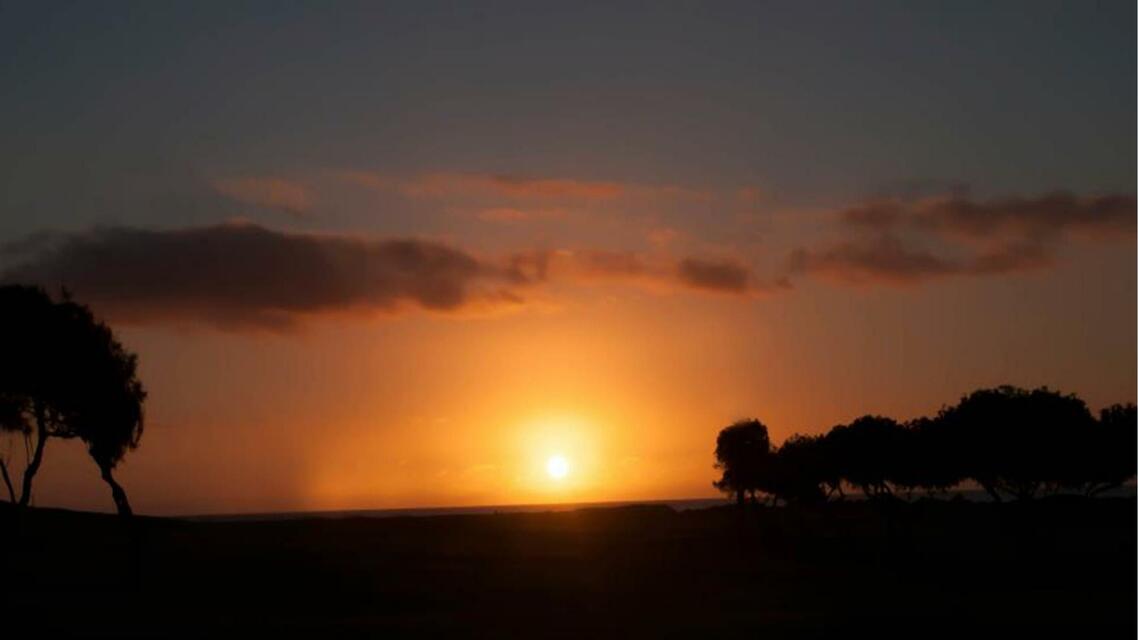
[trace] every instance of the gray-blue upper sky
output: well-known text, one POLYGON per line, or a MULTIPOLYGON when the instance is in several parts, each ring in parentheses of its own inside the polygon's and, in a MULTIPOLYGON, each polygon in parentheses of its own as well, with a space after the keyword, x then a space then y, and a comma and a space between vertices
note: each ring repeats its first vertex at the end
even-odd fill
POLYGON ((1030 194, 1062 188, 1081 193, 1131 191, 1135 172, 1135 4, 1124 2, 625 3, 336 3, 333 7, 293 3, 0 3, 1 185, 5 236, 50 226, 108 223, 184 224, 215 219, 214 203, 195 191, 193 178, 340 168, 392 171, 471 171, 707 186, 753 184, 781 203, 833 203, 883 193, 966 184, 982 195, 1030 194))

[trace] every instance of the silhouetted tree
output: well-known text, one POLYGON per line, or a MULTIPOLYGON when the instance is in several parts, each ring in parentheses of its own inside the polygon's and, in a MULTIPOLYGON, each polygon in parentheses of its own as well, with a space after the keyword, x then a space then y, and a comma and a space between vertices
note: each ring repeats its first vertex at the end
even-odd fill
POLYGON ((1073 394, 1063 394, 1044 388, 1029 391, 1009 385, 997 388, 978 390, 965 397, 955 406, 942 410, 937 419, 942 422, 951 452, 960 460, 962 474, 975 480, 998 502, 1005 493, 1020 499, 1031 499, 1044 488, 1055 488, 1072 482, 1073 453, 1094 429, 1095 421, 1083 401, 1073 394))
POLYGON ((824 482, 826 460, 822 439, 816 436, 792 435, 774 452, 770 464, 761 472, 759 484, 760 489, 774 496, 776 504, 779 498, 788 503, 816 503, 824 501, 828 496, 821 486, 824 482))
POLYGON ((840 461, 841 451, 827 435, 814 436, 814 456, 816 467, 815 471, 828 499, 835 497, 840 500, 845 498, 843 487, 842 466, 840 461))
POLYGON ((137 447, 143 432, 143 405, 146 393, 137 375, 137 357, 124 348, 107 325, 97 320, 86 306, 66 300, 58 305, 59 312, 64 315, 69 328, 72 368, 67 377, 68 389, 64 402, 65 420, 57 432, 58 437, 76 437, 85 443, 89 454, 100 470, 101 477, 111 488, 114 502, 119 513, 128 516, 132 513, 125 491, 113 476, 113 470, 128 451, 137 447))
POLYGON ((886 481, 893 495, 903 495, 906 500, 911 500, 914 492, 925 487, 925 450, 922 433, 907 423, 903 424, 894 422, 896 426, 891 428, 891 435, 885 443, 888 449, 885 453, 887 458, 886 481))
POLYGON ((905 438, 905 429, 892 418, 868 415, 859 418, 847 425, 837 425, 826 435, 827 445, 830 449, 837 473, 850 484, 860 489, 867 498, 892 496, 891 484, 899 475, 899 460, 905 455, 901 449, 905 438))
POLYGON ((856 487, 869 499, 903 494, 909 500, 918 489, 932 497, 970 479, 985 489, 994 500, 1001 501, 1006 495, 1028 500, 1042 492, 1076 489, 1089 497, 1118 486, 1138 475, 1138 411, 1133 404, 1115 405, 1103 409, 1097 421, 1079 397, 1042 388, 1030 391, 1010 386, 973 391, 954 406, 942 408, 935 418, 920 417, 903 424, 885 416, 865 415, 846 425, 837 425, 823 436, 794 435, 772 451, 766 427, 756 420, 741 421, 721 431, 716 446, 717 467, 724 473, 714 486, 735 496, 741 505, 746 494, 764 493, 779 501, 804 503, 823 501, 834 495, 842 496, 843 482, 856 487))
POLYGON ((721 478, 712 484, 725 493, 735 495, 738 504, 742 507, 746 493, 753 493, 759 489, 760 479, 771 459, 769 434, 766 426, 756 419, 738 421, 719 432, 715 452, 716 468, 723 470, 721 478))
POLYGON ((96 320, 88 308, 67 299, 55 304, 40 288, 10 286, 0 287, 0 335, 7 357, 0 368, 0 398, 5 399, 0 427, 35 437, 24 473, 19 503, 26 506, 31 501, 33 480, 42 463, 48 438, 81 438, 110 488, 118 512, 130 516, 131 510, 125 492, 111 473, 126 451, 136 447, 142 434, 142 406, 146 395, 136 373, 137 358, 123 348, 106 325, 96 320))
POLYGON ((896 479, 897 484, 910 491, 914 488, 920 488, 930 496, 950 489, 960 484, 965 479, 961 458, 968 450, 958 450, 951 433, 944 422, 933 418, 921 417, 910 421, 904 427, 908 433, 903 447, 904 451, 899 461, 900 477, 896 479))
POLYGON ((1071 455, 1072 461, 1075 465, 1065 485, 1079 490, 1089 497, 1120 486, 1138 473, 1138 458, 1134 455, 1138 447, 1138 413, 1134 404, 1116 404, 1101 410, 1099 419, 1079 448, 1080 456, 1071 455))
POLYGON ((33 480, 41 465, 47 440, 56 424, 53 420, 57 414, 51 409, 59 393, 56 379, 67 366, 62 357, 62 347, 51 338, 59 334, 59 319, 51 299, 41 289, 21 286, 0 286, 0 337, 4 359, 0 366, 0 394, 4 401, 4 419, 0 425, 6 432, 18 434, 24 439, 26 458, 18 501, 22 505, 27 505, 31 500, 33 480))
MULTIPOLYGON (((32 432, 22 398, 5 394, 0 396, 0 432, 20 435, 26 446, 27 440, 32 432)), ((0 456, 0 477, 3 481, 8 495, 9 501, 13 503, 17 502, 16 490, 9 471, 9 460, 0 456)))

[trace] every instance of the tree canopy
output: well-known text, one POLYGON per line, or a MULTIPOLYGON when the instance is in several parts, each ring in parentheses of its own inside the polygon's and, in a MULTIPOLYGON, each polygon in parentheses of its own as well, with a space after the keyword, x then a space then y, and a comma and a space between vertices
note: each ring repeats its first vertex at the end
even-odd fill
POLYGON ((716 466, 722 470, 722 476, 714 485, 722 491, 735 494, 738 503, 742 504, 745 494, 759 490, 762 476, 770 459, 770 442, 767 427, 758 420, 741 420, 723 429, 718 435, 715 452, 716 466))
MULTIPOLYGON (((82 440, 101 475, 111 488, 117 511, 127 516, 132 512, 125 491, 116 481, 112 472, 127 452, 137 447, 143 432, 143 405, 147 395, 137 375, 137 357, 125 349, 107 325, 97 320, 89 309, 67 297, 55 302, 40 288, 6 285, 0 288, 0 337, 6 357, 0 369, 0 429, 26 439, 30 453, 24 470, 18 502, 26 507, 32 499, 33 481, 41 466, 49 438, 82 440)), ((15 490, 5 463, 2 468, 11 500, 16 500, 15 490)))
POLYGON ((993 500, 1030 499, 1045 493, 1064 491, 1093 495, 1121 485, 1138 474, 1138 420, 1134 404, 1113 405, 1102 410, 1097 420, 1080 397, 1042 387, 1032 390, 1003 386, 974 391, 931 417, 919 417, 904 424, 886 416, 866 415, 813 436, 793 435, 777 448, 771 448, 766 427, 756 420, 739 421, 720 432, 716 452, 717 467, 724 473, 714 486, 741 499, 742 492, 768 495, 772 502, 815 502, 844 495, 842 485, 854 488, 869 499, 887 499, 920 491, 929 497, 971 481, 985 490, 993 500))

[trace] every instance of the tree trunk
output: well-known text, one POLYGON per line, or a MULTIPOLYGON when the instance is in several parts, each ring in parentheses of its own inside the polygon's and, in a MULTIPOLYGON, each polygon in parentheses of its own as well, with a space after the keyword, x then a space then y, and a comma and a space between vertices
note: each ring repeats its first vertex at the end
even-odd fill
POLYGON ((36 420, 36 447, 32 458, 25 469, 23 476, 23 482, 19 504, 25 508, 31 501, 33 479, 41 465, 48 436, 46 425, 46 419, 43 408, 37 403, 35 408, 36 420))
POLYGON ((14 504, 18 501, 15 492, 6 464, 4 460, 0 460, 0 476, 1 474, 8 493, 10 502, 14 504))
POLYGON ((1097 485, 1091 485, 1088 489, 1085 494, 1088 497, 1094 497, 1106 491, 1122 486, 1123 482, 1110 482, 1097 485))
POLYGON ((132 511, 125 491, 121 485, 114 479, 110 465, 100 465, 101 477, 111 487, 112 495, 117 511, 120 516, 128 517, 132 516, 132 511))
POLYGON ((830 485, 830 489, 827 495, 827 499, 829 499, 835 495, 837 495, 837 500, 839 501, 844 500, 845 496, 840 481, 836 484, 830 485))
POLYGON ((999 503, 1003 502, 1002 498, 998 492, 992 484, 985 482, 980 482, 982 487, 990 496, 994 502, 999 503))

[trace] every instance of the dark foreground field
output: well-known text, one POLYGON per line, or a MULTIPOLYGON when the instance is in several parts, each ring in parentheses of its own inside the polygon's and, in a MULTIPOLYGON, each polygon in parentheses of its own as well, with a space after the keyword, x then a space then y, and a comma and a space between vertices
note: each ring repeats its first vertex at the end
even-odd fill
POLYGON ((1025 637, 1031 632, 1078 637, 1136 637, 1136 507, 1134 499, 1069 500, 1006 505, 953 503, 877 506, 861 503, 837 504, 821 510, 762 509, 741 517, 730 507, 678 513, 664 507, 633 507, 553 513, 229 523, 139 519, 130 527, 113 517, 55 511, 0 511, 3 536, 2 628, 26 630, 9 638, 58 634, 208 637, 220 629, 310 634, 314 637, 414 635, 544 637, 650 636, 713 637, 726 636, 789 637, 845 634, 845 630, 918 638, 963 632, 980 637, 1025 637))

